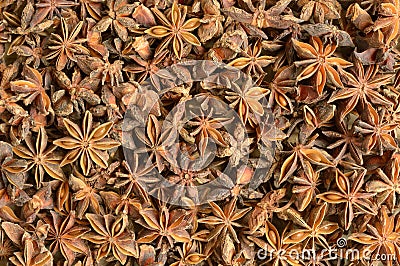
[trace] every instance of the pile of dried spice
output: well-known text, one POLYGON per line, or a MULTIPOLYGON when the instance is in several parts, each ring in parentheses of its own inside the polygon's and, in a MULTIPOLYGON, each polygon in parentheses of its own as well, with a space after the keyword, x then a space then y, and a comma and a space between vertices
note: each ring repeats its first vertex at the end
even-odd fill
POLYGON ((175 265, 398 265, 400 250, 400 153, 398 137, 400 133, 400 54, 397 46, 400 35, 400 0, 258 0, 0 0, 0 265, 175 265), (232 72, 217 71, 222 64, 232 72), (196 187, 208 187, 201 196, 196 187), (245 83, 240 76, 250 77, 245 83), (164 189, 166 183, 175 185, 164 189))

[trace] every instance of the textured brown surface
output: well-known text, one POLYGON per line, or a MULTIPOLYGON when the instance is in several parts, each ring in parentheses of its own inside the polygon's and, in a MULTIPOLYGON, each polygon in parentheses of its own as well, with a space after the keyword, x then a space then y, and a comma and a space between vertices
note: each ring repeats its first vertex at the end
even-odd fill
POLYGON ((400 4, 398 0, 358 1, 324 0, 182 0, 178 2, 167 0, 0 0, 0 256, 3 265, 187 265, 396 265, 400 257, 400 222, 399 218, 400 160, 398 137, 400 121, 400 92, 398 39, 400 34, 400 4), (199 60, 218 62, 238 72, 215 74, 217 67, 199 60), (163 190, 159 182, 159 176, 182 189, 163 190), (201 196, 195 186, 213 184, 212 189, 201 196), (207 160, 207 165, 198 170, 198 159, 207 160), (242 74, 254 82, 240 83, 242 74), (358 251, 353 261, 346 251, 358 251), (180 205, 170 204, 172 198, 180 199, 180 205), (314 256, 301 256, 304 251, 313 252, 314 256), (197 77, 211 76, 206 81, 197 77), (149 111, 144 117, 140 110, 149 111))

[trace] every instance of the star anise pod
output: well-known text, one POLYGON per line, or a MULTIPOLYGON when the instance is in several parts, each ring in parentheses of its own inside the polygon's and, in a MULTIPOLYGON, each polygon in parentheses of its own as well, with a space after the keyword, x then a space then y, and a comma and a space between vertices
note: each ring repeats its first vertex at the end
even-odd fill
POLYGON ((398 37, 400 32, 400 5, 399 1, 395 0, 382 1, 379 7, 379 12, 380 17, 375 21, 372 27, 374 31, 381 30, 385 37, 385 44, 388 45, 398 37))
POLYGON ((340 73, 343 81, 347 86, 346 87, 334 92, 328 101, 330 103, 339 100, 346 100, 344 106, 341 111, 340 120, 343 120, 345 116, 355 109, 359 103, 365 108, 366 103, 371 103, 388 106, 392 105, 388 99, 379 93, 379 88, 383 85, 387 84, 391 79, 393 75, 389 74, 381 75, 383 74, 378 74, 379 68, 375 65, 364 67, 360 61, 357 58, 354 62, 354 69, 352 73, 341 70, 340 73))
POLYGON ((389 216, 387 208, 384 206, 380 212, 379 219, 374 223, 368 224, 366 233, 361 233, 356 232, 351 234, 349 238, 351 240, 363 244, 360 254, 361 254, 361 259, 369 260, 371 259, 375 260, 380 255, 385 255, 388 259, 385 264, 390 266, 393 265, 393 260, 398 259, 399 256, 397 252, 399 248, 399 233, 397 229, 398 227, 398 218, 396 223, 395 220, 395 215, 389 216), (362 257, 366 255, 367 257, 362 257))
MULTIPOLYGON (((35 12, 32 1, 28 1, 21 14, 21 18, 16 14, 10 13, 4 10, 4 18, 8 23, 10 27, 10 33, 13 38, 11 39, 11 43, 6 54, 10 55, 17 51, 22 46, 26 44, 32 44, 36 42, 34 41, 41 38, 38 36, 53 25, 53 20, 46 20, 36 25, 32 25, 35 21, 34 10, 35 12)), ((40 47, 37 48, 40 49, 40 47)))
POLYGON ((315 88, 319 96, 322 95, 325 85, 328 79, 336 87, 342 88, 343 84, 340 76, 333 66, 341 67, 344 68, 352 66, 352 63, 338 57, 334 57, 333 55, 337 47, 337 43, 330 43, 325 46, 319 37, 311 37, 310 41, 311 45, 292 39, 293 46, 300 58, 305 60, 294 62, 297 67, 306 65, 302 71, 297 75, 297 81, 299 81, 313 77, 315 78, 315 88))
POLYGON ((124 81, 122 72, 124 61, 116 60, 110 63, 108 56, 103 56, 103 60, 96 57, 92 57, 84 55, 77 55, 76 57, 78 65, 81 69, 84 72, 92 78, 100 79, 103 86, 107 83, 111 83, 111 86, 118 85, 124 81))
POLYGON ((288 112, 291 113, 293 112, 293 108, 292 99, 287 94, 293 87, 295 83, 295 76, 294 78, 295 73, 293 65, 288 67, 282 67, 276 72, 272 82, 268 83, 268 87, 270 91, 268 98, 268 107, 273 108, 274 111, 277 106, 288 112))
POLYGON ((73 192, 76 192, 72 196, 73 202, 77 202, 75 208, 78 219, 82 219, 84 215, 88 208, 97 214, 101 214, 104 212, 102 207, 100 204, 102 201, 97 189, 90 183, 85 180, 85 177, 75 170, 71 175, 69 179, 69 185, 73 192))
POLYGON ((15 255, 9 259, 14 265, 19 266, 51 266, 53 261, 53 257, 49 250, 40 248, 37 242, 32 239, 28 234, 24 234, 22 238, 22 242, 23 252, 18 251, 13 254, 15 255))
POLYGON ((11 257, 12 257, 16 249, 12 242, 6 235, 3 229, 0 232, 0 258, 2 261, 7 260, 11 257))
POLYGON ((359 134, 357 134, 354 125, 354 123, 350 124, 350 117, 347 117, 347 120, 345 117, 344 121, 336 123, 337 131, 323 131, 322 133, 328 137, 338 139, 326 148, 331 149, 337 148, 342 145, 339 154, 345 154, 346 152, 350 152, 347 156, 352 158, 356 163, 363 164, 363 159, 362 155, 363 155, 361 148, 362 145, 359 134))
POLYGON ((88 14, 93 18, 97 20, 100 20, 101 18, 101 14, 102 4, 103 0, 79 0, 81 8, 81 13, 80 11, 81 19, 84 20, 87 18, 88 14))
POLYGON ((48 234, 47 240, 51 241, 50 247, 50 251, 54 254, 56 251, 60 250, 65 259, 68 261, 68 265, 72 265, 75 260, 76 256, 75 252, 82 253, 86 253, 89 251, 85 243, 81 237, 90 230, 89 228, 82 226, 76 224, 75 217, 75 213, 72 211, 66 219, 62 220, 62 217, 54 211, 51 211, 52 218, 48 217, 44 217, 44 222, 50 226, 48 234))
POLYGON ((34 221, 41 210, 52 209, 54 205, 54 201, 53 201, 51 188, 50 184, 47 184, 41 188, 26 202, 24 204, 21 212, 23 217, 27 223, 31 223, 34 221))
POLYGON ((118 35, 123 41, 127 41, 128 37, 128 29, 133 29, 137 27, 135 21, 129 17, 133 11, 135 6, 132 4, 128 4, 128 0, 107 0, 108 16, 104 16, 95 26, 95 30, 102 32, 106 31, 111 25, 118 35))
POLYGON ((198 36, 201 42, 203 43, 215 37, 220 36, 223 32, 223 27, 222 23, 225 19, 221 11, 221 5, 218 1, 212 0, 202 0, 200 1, 203 7, 203 9, 205 14, 201 20, 201 24, 198 30, 198 36))
POLYGON ((114 211, 116 215, 125 214, 131 216, 137 217, 138 210, 140 210, 144 208, 141 202, 134 194, 129 191, 122 193, 117 193, 113 191, 101 191, 100 194, 104 200, 105 204, 109 209, 114 211))
POLYGON ((77 60, 74 55, 75 53, 84 54, 88 54, 90 53, 88 49, 82 45, 87 39, 76 39, 81 30, 83 25, 82 21, 75 25, 69 33, 70 28, 66 21, 63 17, 61 20, 61 28, 62 36, 53 33, 48 48, 53 51, 47 54, 45 58, 49 60, 53 59, 57 57, 56 65, 56 69, 59 71, 63 70, 70 60, 71 61, 76 62, 77 60))
POLYGON ((265 73, 263 68, 274 62, 275 58, 272 56, 262 55, 262 46, 260 41, 258 39, 253 45, 249 45, 243 52, 241 52, 242 57, 240 57, 230 62, 228 65, 238 68, 245 71, 245 73, 250 74, 257 76, 265 73))
MULTIPOLYGON (((132 15, 136 22, 143 26, 148 27, 156 25, 155 17, 147 6, 143 4, 142 4, 138 6, 137 5, 132 15)), ((141 43, 141 41, 146 40, 142 37, 139 37, 135 39, 140 41, 138 42, 141 43)), ((136 51, 142 56, 144 55, 135 48, 136 51)))
POLYGON ((254 149, 250 146, 254 143, 254 138, 250 138, 246 133, 244 128, 242 127, 237 127, 233 133, 233 136, 229 136, 231 137, 226 139, 229 142, 228 147, 224 148, 222 152, 227 152, 227 153, 223 155, 230 155, 229 162, 233 166, 235 167, 239 165, 242 159, 247 157, 253 150, 254 149))
POLYGON ((256 6, 251 2, 245 2, 252 13, 248 13, 241 9, 234 7, 229 6, 227 10, 228 15, 234 19, 252 26, 260 28, 275 27, 273 28, 285 29, 290 27, 293 23, 289 17, 282 14, 289 4, 290 4, 291 0, 279 0, 275 5, 266 10, 267 1, 262 1, 258 2, 256 6))
POLYGON ((34 63, 32 64, 34 68, 38 68, 40 66, 41 60, 43 56, 44 48, 40 46, 41 40, 39 35, 34 35, 31 41, 27 41, 26 45, 13 46, 12 49, 17 55, 21 56, 26 57, 26 59, 25 63, 29 65, 29 64, 34 63))
POLYGON ((236 231, 233 227, 242 227, 244 226, 237 221, 247 214, 246 213, 250 211, 250 208, 241 209, 237 210, 236 207, 237 199, 236 197, 231 200, 221 209, 217 204, 213 202, 209 202, 212 211, 215 216, 209 216, 202 218, 198 220, 199 223, 203 223, 209 226, 213 226, 214 228, 210 233, 208 237, 209 241, 217 237, 219 238, 224 236, 229 233, 238 244, 239 242, 236 231))
POLYGON ((111 129, 113 123, 109 122, 102 124, 93 129, 93 115, 88 111, 86 111, 82 124, 82 130, 79 126, 68 119, 64 119, 64 124, 70 136, 55 140, 53 143, 58 146, 68 150, 71 150, 61 162, 61 166, 73 163, 80 158, 79 164, 82 169, 84 174, 88 175, 93 162, 103 168, 108 166, 107 159, 108 161, 108 155, 106 151, 113 148, 118 147, 120 143, 110 138, 105 138, 111 129))
POLYGON ((86 103, 92 106, 100 104, 101 100, 99 96, 95 92, 98 88, 100 80, 96 78, 84 77, 83 76, 79 69, 75 68, 71 78, 67 76, 64 72, 60 71, 56 71, 54 75, 57 82, 61 88, 53 93, 51 98, 53 103, 55 114, 61 116, 66 116, 72 114, 74 111, 80 114, 81 113, 86 111, 86 103))
POLYGON ((137 222, 145 228, 139 236, 138 243, 150 243, 158 238, 158 247, 160 247, 164 237, 167 239, 168 243, 171 247, 174 246, 174 242, 189 242, 190 236, 187 231, 188 223, 186 219, 186 215, 184 210, 180 209, 170 210, 164 205, 162 205, 159 211, 153 208, 147 208, 141 211, 140 212, 142 218, 137 222))
POLYGON ((377 193, 377 203, 380 204, 387 202, 388 207, 391 211, 396 204, 397 200, 396 194, 400 194, 400 177, 399 179, 400 171, 400 165, 399 158, 394 158, 388 165, 388 170, 386 174, 382 169, 378 168, 376 171, 376 175, 380 179, 368 181, 366 184, 366 191, 368 192, 377 193))
POLYGON ((246 80, 246 83, 241 85, 234 83, 233 84, 232 90, 226 91, 226 99, 232 103, 229 105, 238 110, 239 116, 242 120, 244 124, 246 124, 251 113, 263 116, 264 112, 262 100, 269 92, 269 90, 262 87, 256 86, 252 86, 252 82, 250 78, 249 80, 246 80))
POLYGON ((299 139, 306 139, 311 136, 313 132, 320 128, 323 128, 331 126, 331 120, 334 118, 336 107, 337 106, 324 104, 325 105, 318 105, 313 109, 304 104, 303 111, 304 122, 301 126, 299 134, 299 139))
POLYGON ((324 168, 332 167, 334 165, 331 158, 328 153, 321 149, 314 147, 315 140, 319 135, 313 135, 307 144, 298 143, 296 146, 292 147, 291 155, 285 159, 282 165, 281 171, 279 177, 277 181, 278 184, 281 184, 289 178, 297 169, 299 165, 305 168, 304 164, 306 160, 313 164, 318 165, 324 168))
MULTIPOLYGON (((178 157, 179 165, 177 166, 171 166, 172 173, 166 177, 168 181, 174 184, 178 184, 178 188, 173 192, 172 197, 183 197, 196 198, 199 196, 197 191, 195 187, 206 183, 210 181, 208 177, 210 173, 206 170, 201 171, 197 171, 197 162, 192 160, 188 159, 187 154, 182 154, 182 156, 178 157)), ((201 163, 204 161, 200 161, 201 163)))
POLYGON ((134 154, 132 159, 129 164, 127 161, 123 161, 122 165, 125 169, 127 173, 123 172, 116 172, 116 177, 110 180, 109 183, 114 183, 114 186, 117 188, 127 187, 125 192, 129 193, 133 192, 147 202, 150 201, 148 193, 145 188, 143 184, 151 181, 152 177, 154 174, 153 170, 155 167, 154 163, 145 167, 142 167, 139 161, 139 156, 136 154, 134 154))
POLYGON ((64 180, 64 175, 60 167, 59 161, 61 161, 62 157, 54 152, 57 147, 53 145, 47 149, 48 139, 46 131, 42 126, 38 133, 35 144, 33 141, 32 136, 28 136, 25 140, 27 146, 20 145, 13 148, 13 152, 20 157, 26 160, 28 164, 27 171, 35 167, 35 175, 36 187, 40 188, 43 181, 44 176, 45 172, 53 178, 60 180, 64 180))
POLYGON ((302 243, 305 249, 311 239, 311 248, 315 249, 317 244, 328 248, 329 244, 324 235, 330 235, 339 228, 338 224, 330 221, 325 221, 325 217, 327 213, 328 203, 322 203, 324 204, 315 207, 312 211, 307 222, 303 220, 303 218, 299 216, 297 217, 296 222, 300 224, 303 228, 299 229, 295 229, 291 231, 284 237, 283 242, 285 244, 293 244, 302 243))
POLYGON ((184 43, 186 43, 197 46, 200 46, 201 44, 195 35, 189 32, 194 30, 200 26, 200 20, 197 18, 192 18, 186 21, 185 21, 187 13, 187 6, 178 6, 177 2, 174 1, 170 14, 168 18, 159 10, 156 8, 151 9, 163 25, 164 26, 154 26, 144 32, 156 38, 163 38, 163 40, 156 50, 156 55, 160 53, 165 49, 167 49, 168 45, 172 42, 173 49, 174 53, 178 59, 182 59, 184 48, 184 43))
POLYGON ((249 223, 250 232, 255 232, 261 227, 265 225, 266 221, 272 218, 274 213, 278 213, 283 211, 289 208, 293 201, 290 201, 283 206, 279 206, 286 200, 284 199, 286 192, 286 188, 279 188, 281 189, 271 191, 266 194, 254 208, 254 209, 251 213, 249 223))
POLYGON ((29 105, 35 102, 35 106, 40 112, 44 114, 48 114, 49 112, 53 112, 50 99, 45 89, 43 80, 42 75, 39 71, 28 66, 24 67, 23 75, 25 78, 25 80, 19 80, 10 82, 11 90, 22 95, 25 105, 29 105))
POLYGON ((13 154, 11 145, 5 142, 0 142, 0 171, 3 182, 8 182, 15 186, 19 188, 23 188, 25 179, 23 172, 25 172, 28 166, 25 160, 13 159, 13 154))
POLYGON ((139 266, 161 266, 165 265, 167 258, 166 253, 165 255, 166 246, 163 247, 160 252, 158 256, 156 256, 156 252, 154 247, 150 245, 143 244, 138 248, 140 248, 140 252, 139 256, 138 261, 139 266))
POLYGON ((31 26, 35 26, 40 23, 49 15, 50 19, 52 19, 54 15, 54 11, 57 15, 60 15, 60 11, 57 9, 62 8, 69 8, 78 5, 78 4, 71 1, 65 0, 40 0, 36 5, 36 11, 30 23, 31 26))
POLYGON ((174 162, 174 156, 173 152, 174 148, 170 148, 170 144, 166 142, 168 135, 161 131, 162 127, 160 122, 157 117, 150 113, 147 123, 145 133, 141 130, 137 130, 136 134, 140 140, 144 143, 146 147, 140 147, 136 148, 134 152, 139 154, 146 152, 150 153, 148 160, 150 163, 154 158, 159 172, 163 171, 165 167, 165 162, 174 162))
POLYGON ((160 79, 159 75, 160 75, 158 64, 160 64, 165 58, 168 52, 168 51, 164 50, 157 55, 152 58, 148 60, 145 60, 138 56, 134 55, 130 56, 131 59, 134 60, 137 65, 131 65, 124 67, 124 71, 138 75, 137 82, 142 83, 149 78, 153 86, 159 90, 160 90, 160 79))
POLYGON ((288 227, 287 225, 281 234, 277 229, 268 219, 265 223, 265 227, 262 231, 254 232, 254 234, 246 236, 258 246, 263 249, 266 254, 268 254, 268 262, 273 263, 273 265, 288 265, 297 266, 301 265, 299 259, 289 255, 300 251, 302 247, 298 244, 284 244, 284 238, 288 227), (255 237, 258 235, 265 235, 266 241, 265 241, 259 237, 255 237))
POLYGON ((201 116, 194 116, 194 121, 190 121, 187 123, 195 128, 189 135, 196 137, 196 143, 198 147, 201 156, 204 156, 208 143, 210 137, 219 145, 225 147, 228 145, 224 139, 221 133, 218 129, 222 128, 226 124, 233 119, 220 117, 213 118, 213 111, 212 108, 208 114, 201 109, 201 116))
POLYGON ((294 184, 292 190, 296 196, 295 203, 299 211, 303 211, 307 208, 311 201, 315 199, 317 193, 319 192, 317 188, 321 181, 319 179, 319 172, 316 172, 308 161, 305 161, 305 166, 304 171, 299 176, 295 176, 293 180, 294 184))
POLYGON ((384 149, 394 149, 398 146, 393 136, 393 132, 397 127, 397 123, 389 123, 386 121, 384 121, 384 113, 387 111, 383 109, 379 113, 371 104, 367 104, 367 108, 369 115, 368 122, 358 121, 358 125, 356 126, 356 130, 362 134, 365 134, 364 149, 368 153, 374 150, 372 149, 377 149, 377 150, 381 156, 383 153, 384 149))
POLYGON ((89 232, 83 238, 99 246, 97 252, 96 261, 98 261, 102 258, 107 256, 111 252, 116 259, 122 264, 126 263, 128 256, 138 257, 138 249, 133 232, 128 229, 128 217, 124 215, 118 217, 108 214, 104 216, 88 213, 86 217, 90 224, 94 232, 89 232))
POLYGON ((329 203, 334 204, 338 204, 345 203, 344 216, 344 221, 345 229, 349 230, 350 227, 355 216, 354 208, 362 213, 367 214, 376 215, 377 211, 376 207, 369 198, 373 197, 376 193, 369 193, 361 191, 364 184, 364 177, 367 171, 364 169, 357 172, 356 170, 345 173, 342 173, 338 168, 336 171, 336 184, 339 191, 333 190, 319 194, 317 197, 329 203))
POLYGON ((183 243, 183 247, 178 247, 178 249, 179 257, 175 256, 174 257, 178 260, 170 265, 172 266, 189 265, 193 265, 198 264, 205 260, 207 256, 203 254, 196 252, 198 248, 196 244, 196 242, 186 242, 188 243, 183 243))
POLYGON ((323 23, 327 20, 339 19, 340 17, 341 5, 335 0, 322 1, 320 0, 300 0, 296 2, 302 8, 300 18, 306 21, 310 20, 312 17, 315 22, 319 23, 323 23))

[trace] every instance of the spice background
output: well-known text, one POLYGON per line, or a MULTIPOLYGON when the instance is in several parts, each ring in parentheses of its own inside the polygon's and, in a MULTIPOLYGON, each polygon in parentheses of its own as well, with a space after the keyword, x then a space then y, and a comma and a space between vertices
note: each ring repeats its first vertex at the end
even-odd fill
MULTIPOLYGON (((398 137, 400 133, 400 54, 398 48, 400 33, 400 0, 179 0, 0 0, 0 265, 136 265, 141 266, 182 265, 397 265, 400 260, 400 152, 398 137), (197 205, 195 189, 181 198, 185 206, 169 204, 165 194, 147 189, 148 185, 157 188, 156 172, 170 182, 192 188, 218 179, 223 181, 212 191, 217 200, 197 205), (206 60, 225 64, 250 76, 254 84, 235 85, 236 76, 215 77, 215 82, 191 81, 193 73, 178 63, 206 60), (153 102, 150 113, 140 122, 143 130, 125 127, 123 121, 132 104, 144 108, 153 102), (354 260, 327 257, 323 249, 336 248, 339 240, 347 239, 346 248, 356 249, 372 257, 361 256, 354 260), (200 114, 176 129, 188 110, 171 111, 176 107, 195 98, 200 100, 200 114), (239 121, 217 116, 218 106, 202 109, 214 100, 223 103, 238 115, 239 121), (262 156, 266 159, 260 185, 254 188, 250 185, 257 166, 253 162, 262 156), (197 169, 191 165, 191 159, 208 158, 210 144, 216 145, 215 155, 205 168, 197 169), (316 256, 303 259, 290 256, 290 251, 315 250, 316 256), (273 120, 266 126, 259 123, 266 107, 273 120), (123 134, 128 130, 134 135, 132 142, 124 143, 123 134), (262 248, 271 255, 262 260, 256 253, 262 248), (226 130, 229 123, 242 124, 235 130, 226 130), (225 175, 227 164, 236 170, 225 175), (186 155, 189 160, 182 160, 176 151, 186 155), (177 145, 170 145, 172 138, 178 139, 177 145), (141 161, 142 155, 147 153, 149 160, 141 161), (161 71, 172 66, 175 72, 161 71), (380 261, 372 258, 397 258, 380 261), (143 89, 150 84, 155 91, 143 89), (187 168, 176 167, 178 161, 187 168), (180 85, 179 80, 190 81, 180 85)), ((209 73, 210 69, 205 65, 195 68, 198 72, 209 73)))

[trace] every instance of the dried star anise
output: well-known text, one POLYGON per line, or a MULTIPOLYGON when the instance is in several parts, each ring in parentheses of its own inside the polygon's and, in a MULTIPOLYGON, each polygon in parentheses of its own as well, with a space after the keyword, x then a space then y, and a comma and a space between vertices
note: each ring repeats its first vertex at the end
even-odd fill
POLYGON ((368 199, 375 195, 375 193, 362 192, 362 188, 365 174, 367 173, 365 169, 358 172, 354 171, 346 173, 343 173, 339 170, 336 171, 336 184, 339 191, 329 191, 316 196, 329 203, 336 204, 345 203, 344 215, 344 219, 345 229, 348 230, 354 218, 354 209, 356 208, 363 213, 375 215, 377 214, 377 210, 373 203, 368 199))
POLYGON ((13 148, 13 152, 20 157, 26 160, 28 164, 27 170, 34 168, 36 185, 38 189, 43 181, 45 172, 53 178, 60 180, 64 180, 64 175, 60 166, 61 156, 55 152, 56 146, 53 145, 47 148, 48 140, 47 134, 44 128, 42 126, 38 133, 35 144, 32 139, 32 136, 28 136, 25 140, 27 146, 20 145, 13 148))
POLYGON ((210 202, 211 207, 212 211, 215 216, 206 217, 198 220, 199 223, 204 223, 212 226, 216 226, 210 233, 207 240, 210 240, 216 237, 225 236, 225 234, 230 234, 236 242, 239 242, 236 231, 233 227, 242 227, 242 225, 236 221, 240 219, 250 210, 249 208, 241 209, 236 212, 236 204, 237 200, 235 198, 229 202, 225 205, 222 210, 218 205, 213 202, 210 202))
POLYGON ((152 208, 147 208, 139 212, 141 213, 142 219, 138 221, 144 228, 137 241, 139 243, 149 243, 159 238, 157 246, 160 246, 164 237, 168 240, 169 245, 173 246, 175 242, 189 242, 190 236, 186 229, 188 227, 188 223, 185 216, 185 211, 178 209, 170 211, 166 206, 160 206, 162 210, 158 211, 152 208))
POLYGON ((61 166, 73 163, 80 158, 79 164, 85 175, 88 175, 93 162, 103 168, 107 167, 107 162, 108 156, 106 151, 120 145, 120 143, 109 138, 105 138, 112 126, 112 122, 108 122, 93 129, 93 121, 92 114, 88 111, 86 111, 82 124, 82 130, 78 125, 67 119, 64 119, 64 124, 71 137, 66 137, 53 141, 55 145, 71 151, 64 158, 61 163, 61 166))
POLYGON ((65 68, 69 60, 76 62, 77 59, 74 57, 74 53, 86 54, 90 53, 88 49, 81 44, 87 40, 83 39, 76 39, 81 30, 83 23, 79 22, 70 32, 70 28, 65 19, 61 19, 62 32, 62 36, 55 34, 52 35, 53 38, 50 40, 51 44, 48 48, 54 51, 46 55, 46 59, 50 60, 57 57, 56 65, 56 69, 59 71, 65 68))
POLYGON ((296 40, 292 40, 294 48, 301 59, 305 60, 295 62, 295 66, 302 66, 306 65, 297 77, 297 82, 314 76, 315 86, 318 95, 322 95, 325 85, 328 80, 336 87, 344 87, 340 76, 337 70, 332 66, 336 66, 344 68, 352 66, 353 64, 341 58, 332 56, 337 48, 337 43, 330 43, 325 46, 319 37, 311 37, 311 45, 306 43, 300 42, 296 40))
POLYGON ((87 266, 100 265, 177 266, 190 265, 247 266, 262 265, 285 266, 364 266, 397 265, 400 258, 400 140, 400 0, 359 0, 355 1, 321 0, 139 0, 0 0, 0 265, 87 266))
POLYGON ((154 26, 144 32, 156 38, 163 38, 162 43, 158 46, 156 50, 156 54, 161 53, 172 41, 173 50, 174 54, 180 59, 181 59, 183 55, 184 43, 188 43, 196 46, 200 46, 201 44, 195 35, 190 32, 200 26, 200 20, 197 18, 192 18, 186 21, 185 21, 187 14, 187 6, 180 7, 176 2, 174 2, 168 19, 162 12, 155 8, 152 10, 164 26, 154 26))
POLYGON ((88 250, 84 242, 81 238, 85 233, 89 231, 89 228, 83 226, 75 225, 75 213, 71 212, 67 218, 62 221, 60 215, 54 212, 51 212, 52 218, 51 220, 46 217, 43 221, 50 226, 47 239, 51 241, 50 247, 50 251, 54 254, 57 250, 61 250, 62 255, 63 255, 71 266, 74 261, 76 256, 75 252, 82 253, 87 253, 88 250))
POLYGON ((42 75, 39 71, 28 66, 24 67, 24 74, 25 80, 19 80, 10 82, 11 90, 21 95, 22 95, 24 104, 29 105, 35 101, 35 106, 41 113, 47 114, 54 111, 51 106, 51 102, 46 90, 43 86, 43 80, 42 75))
POLYGON ((137 245, 134 239, 134 234, 127 228, 128 224, 128 220, 126 215, 116 217, 109 214, 104 216, 88 213, 86 216, 94 232, 89 232, 83 237, 94 244, 99 245, 96 258, 97 261, 106 256, 111 252, 115 257, 119 261, 124 265, 128 256, 138 257, 137 245))

